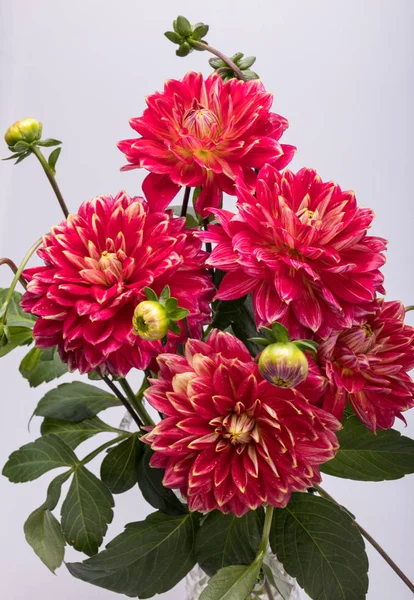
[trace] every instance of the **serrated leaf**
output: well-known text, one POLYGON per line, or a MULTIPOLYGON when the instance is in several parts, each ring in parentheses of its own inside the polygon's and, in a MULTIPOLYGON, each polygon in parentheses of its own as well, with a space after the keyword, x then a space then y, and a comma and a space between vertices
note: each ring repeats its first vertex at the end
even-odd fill
POLYGON ((131 436, 109 451, 102 463, 100 473, 102 481, 113 494, 118 494, 126 492, 134 486, 137 482, 137 478, 138 462, 143 452, 143 445, 135 434, 131 436))
POLYGON ((271 548, 290 576, 296 578, 299 584, 312 599, 323 600, 364 600, 368 587, 368 563, 363 539, 349 514, 330 501, 307 493, 293 493, 288 505, 283 509, 275 508, 270 536, 271 548))
MULTIPOLYGON (((20 302, 23 295, 18 292, 14 291, 8 306, 6 319, 8 327, 23 327, 32 329, 36 321, 36 316, 24 312, 20 305, 20 302)), ((0 318, 4 313, 4 304, 9 290, 3 287, 0 291, 0 318)))
POLYGON ((11 481, 17 483, 31 481, 53 469, 66 466, 75 466, 78 462, 76 457, 71 448, 64 443, 60 438, 54 435, 42 437, 24 446, 12 453, 3 469, 3 474, 11 481))
POLYGON ((98 433, 109 432, 119 433, 120 431, 110 426, 97 417, 93 417, 79 422, 61 421, 45 418, 41 426, 41 431, 42 435, 54 434, 61 438, 68 446, 74 449, 80 444, 98 433))
POLYGON ((244 565, 252 563, 256 556, 261 541, 261 524, 258 511, 250 511, 242 517, 237 517, 232 514, 224 514, 218 511, 214 511, 207 516, 197 533, 195 547, 196 559, 201 568, 210 576, 214 575, 221 568, 232 565, 244 565))
POLYGON ((200 600, 246 600, 256 583, 260 570, 260 562, 255 562, 250 565, 234 566, 229 566, 219 570, 210 580, 207 587, 205 588, 200 596, 200 600))
POLYGON ((49 510, 37 509, 29 516, 24 525, 24 531, 26 540, 36 554, 49 569, 53 573, 61 566, 64 556, 65 543, 60 524, 54 516, 49 510))
POLYGON ((70 563, 66 565, 74 577, 112 591, 142 599, 166 592, 175 586, 193 568, 195 561, 193 551, 195 531, 198 525, 197 515, 193 513, 174 517, 157 512, 150 515, 143 521, 128 524, 124 532, 107 545, 106 549, 96 556, 81 563, 70 563))
POLYGON ((347 416, 343 423, 343 429, 336 434, 340 445, 335 458, 321 466, 321 471, 327 474, 343 478, 366 481, 379 481, 399 479, 405 475, 414 473, 414 440, 401 435, 398 431, 392 429, 384 430, 379 430, 374 434, 364 426, 356 416, 347 416))
POLYGON ((187 514, 187 507, 181 503, 171 490, 163 486, 162 481, 164 474, 164 470, 150 467, 149 462, 153 452, 148 446, 146 446, 138 464, 137 475, 139 488, 145 500, 154 507, 167 514, 172 515, 178 515, 187 514))
POLYGON ((22 360, 18 369, 22 375, 29 383, 30 387, 36 387, 41 384, 60 377, 68 371, 67 366, 60 358, 56 348, 53 349, 52 358, 49 358, 50 354, 50 349, 44 350, 37 348, 32 348, 26 356, 22 360))
POLYGON ((96 554, 106 533, 108 524, 112 522, 114 501, 110 492, 99 479, 83 466, 79 466, 74 472, 72 482, 65 500, 62 505, 61 513, 63 534, 67 542, 76 549, 90 556, 96 554))
POLYGON ((36 143, 37 146, 45 147, 49 147, 56 146, 62 144, 62 142, 52 138, 46 138, 48 139, 41 140, 37 142, 36 143))
POLYGON ((51 481, 48 487, 46 500, 40 508, 41 509, 47 509, 51 511, 55 509, 56 506, 59 501, 63 484, 69 479, 72 473, 72 470, 69 470, 59 475, 51 481))
POLYGON ((91 417, 95 416, 100 412, 108 408, 122 405, 120 401, 114 396, 104 390, 92 385, 81 382, 73 382, 61 384, 56 388, 48 392, 40 401, 34 412, 35 415, 63 421, 69 421, 78 422, 91 417))
POLYGON ((175 44, 181 44, 182 40, 182 37, 175 32, 171 31, 168 31, 164 33, 164 34, 167 39, 175 44))
POLYGON ((54 173, 56 164, 61 152, 62 148, 57 148, 51 152, 48 159, 48 163, 54 173))

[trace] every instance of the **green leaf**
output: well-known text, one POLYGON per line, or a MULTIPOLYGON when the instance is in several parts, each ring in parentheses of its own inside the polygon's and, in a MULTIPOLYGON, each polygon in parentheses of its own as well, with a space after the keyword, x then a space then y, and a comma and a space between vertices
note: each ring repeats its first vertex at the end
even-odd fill
POLYGON ((214 575, 221 568, 232 565, 244 565, 252 563, 256 556, 261 541, 261 523, 258 511, 250 511, 242 517, 237 517, 232 514, 224 514, 218 511, 208 514, 197 533, 195 548, 196 558, 201 568, 210 576, 214 575))
POLYGON ((306 493, 293 493, 288 505, 282 509, 276 508, 274 512, 270 540, 271 548, 288 573, 295 578, 310 597, 319 600, 364 600, 368 587, 368 562, 362 537, 349 514, 335 504, 325 499, 306 493))
POLYGON ((68 466, 75 466, 78 462, 76 457, 71 448, 64 443, 60 438, 54 435, 39 438, 33 442, 25 445, 11 454, 6 464, 3 469, 3 473, 11 482, 20 483, 34 480, 50 470, 61 467, 68 466))
POLYGON ((234 566, 226 567, 217 572, 210 580, 207 587, 200 596, 200 600, 246 600, 256 583, 260 572, 260 562, 254 562, 250 565, 234 566))
POLYGON ((196 40, 200 40, 207 35, 207 34, 209 30, 209 26, 206 24, 202 24, 202 23, 197 26, 193 28, 193 31, 191 37, 196 40))
POLYGON ((164 470, 150 467, 149 462, 153 452, 148 446, 146 446, 139 462, 137 471, 138 485, 145 500, 154 507, 167 514, 172 515, 179 515, 186 514, 187 510, 186 506, 182 504, 171 490, 163 486, 162 482, 164 474, 164 470))
POLYGON ((259 75, 255 72, 251 70, 243 70, 242 72, 244 76, 247 81, 251 80, 260 79, 259 75))
POLYGON ((89 556, 96 554, 107 530, 107 525, 112 522, 114 501, 111 494, 104 484, 84 466, 79 466, 74 473, 71 485, 61 510, 62 528, 66 541, 77 550, 83 552, 89 556))
POLYGON ((342 430, 337 433, 340 446, 335 458, 321 466, 321 471, 327 474, 343 478, 366 481, 379 481, 399 479, 405 475, 414 473, 414 440, 401 435, 398 431, 392 429, 384 430, 379 430, 374 434, 364 426, 356 416, 347 416, 344 421, 342 430))
POLYGON ((271 327, 273 335, 274 335, 275 339, 279 342, 285 343, 290 341, 289 333, 288 332, 287 328, 280 323, 278 322, 274 322, 271 327))
POLYGON ((13 350, 17 347, 30 344, 33 340, 32 329, 25 327, 7 327, 7 340, 5 345, 0 348, 0 357, 4 356, 13 350))
POLYGON ((167 39, 175 44, 181 44, 182 40, 182 37, 175 32, 171 31, 168 31, 164 33, 164 34, 167 39))
POLYGON ((144 287, 144 290, 147 300, 151 301, 155 301, 158 302, 158 297, 156 293, 150 288, 148 287, 144 287))
POLYGON ((50 391, 41 399, 34 413, 35 415, 63 421, 70 421, 77 422, 95 416, 101 411, 111 407, 120 406, 121 402, 114 396, 104 390, 94 386, 80 382, 76 382, 69 383, 65 383, 50 391))
POLYGON ((50 349, 44 350, 37 348, 32 348, 26 356, 22 360, 19 367, 19 370, 23 377, 28 380, 30 387, 36 387, 41 384, 60 377, 68 371, 67 366, 60 358, 56 348, 53 348, 52 356, 50 359, 50 349))
POLYGON ((237 63, 240 69, 242 70, 246 70, 250 68, 254 63, 256 61, 256 57, 252 56, 250 56, 242 59, 237 63))
POLYGON ((62 142, 52 138, 46 138, 48 139, 41 140, 37 142, 36 143, 37 146, 45 147, 49 147, 56 146, 62 144, 62 142))
MULTIPOLYGON (((36 317, 30 314, 24 312, 20 305, 22 294, 14 291, 8 306, 6 318, 8 327, 23 327, 32 329, 36 321, 36 317)), ((4 288, 0 289, 0 318, 4 313, 4 303, 9 290, 4 288)))
POLYGON ((181 16, 178 16, 175 22, 176 29, 177 33, 184 37, 189 36, 190 36, 192 32, 192 28, 190 22, 185 17, 180 15, 181 16))
POLYGON ((179 308, 175 309, 167 312, 170 319, 174 321, 178 321, 182 320, 188 316, 189 312, 187 309, 179 308))
POLYGON ((70 563, 66 565, 74 577, 112 591, 132 597, 149 598, 156 594, 164 593, 174 587, 193 567, 195 563, 193 552, 195 531, 198 525, 198 517, 194 513, 174 517, 157 512, 150 515, 143 521, 128 524, 124 532, 118 536, 98 555, 81 563, 70 563))
POLYGON ((113 494, 118 494, 123 493, 132 488, 137 482, 137 474, 138 462, 143 452, 142 444, 136 435, 132 435, 114 448, 110 450, 102 462, 100 475, 103 482, 113 494))
POLYGON ((46 500, 40 508, 41 509, 47 509, 51 511, 54 510, 59 501, 63 484, 68 480, 72 473, 72 470, 69 470, 55 477, 51 482, 48 487, 46 500))
POLYGON ((54 173, 56 164, 61 152, 62 148, 57 148, 51 152, 48 159, 48 163, 54 173))
POLYGON ((49 510, 37 509, 29 516, 24 525, 24 531, 26 540, 33 549, 36 554, 49 569, 54 573, 56 569, 60 567, 63 561, 65 543, 60 524, 49 510))
POLYGON ((68 446, 74 449, 80 444, 98 433, 109 432, 119 433, 119 430, 115 429, 104 422, 97 417, 93 417, 80 422, 60 421, 47 418, 43 420, 41 427, 41 434, 44 435, 54 434, 61 438, 68 446))

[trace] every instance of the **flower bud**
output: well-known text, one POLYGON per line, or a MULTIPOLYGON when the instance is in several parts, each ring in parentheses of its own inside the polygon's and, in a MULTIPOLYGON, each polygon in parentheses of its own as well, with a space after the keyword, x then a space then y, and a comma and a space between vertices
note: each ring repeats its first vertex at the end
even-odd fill
POLYGON ((169 319, 167 311, 159 302, 153 301, 142 301, 135 309, 133 319, 133 333, 146 340, 152 341, 159 340, 165 337, 167 334, 169 326, 169 319))
POLYGON ((4 138, 7 144, 10 148, 14 147, 16 143, 22 141, 30 143, 40 140, 42 133, 42 124, 36 120, 31 118, 26 118, 11 125, 6 132, 4 138))
POLYGON ((271 384, 279 387, 288 388, 296 387, 300 383, 307 377, 308 371, 308 362, 304 353, 292 342, 277 342, 266 346, 260 356, 258 363, 260 374, 271 384))

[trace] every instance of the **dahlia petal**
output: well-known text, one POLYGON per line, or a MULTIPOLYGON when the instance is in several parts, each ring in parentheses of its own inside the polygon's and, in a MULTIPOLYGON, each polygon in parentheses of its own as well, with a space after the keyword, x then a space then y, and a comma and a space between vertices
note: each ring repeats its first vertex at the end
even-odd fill
POLYGON ((180 190, 180 186, 172 182, 168 175, 159 175, 155 173, 150 173, 145 179, 142 185, 142 188, 152 212, 162 212, 170 203, 180 190))
POLYGON ((227 273, 226 274, 220 284, 219 290, 216 296, 217 299, 226 300, 237 299, 249 293, 255 289, 257 285, 257 281, 254 279, 246 275, 241 271, 227 273))

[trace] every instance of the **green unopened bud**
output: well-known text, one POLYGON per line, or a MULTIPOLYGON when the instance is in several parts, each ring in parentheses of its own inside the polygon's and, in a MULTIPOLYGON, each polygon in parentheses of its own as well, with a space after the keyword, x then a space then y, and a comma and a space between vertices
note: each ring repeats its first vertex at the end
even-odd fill
POLYGON ((308 362, 304 353, 293 342, 277 342, 266 346, 260 356, 258 363, 260 373, 264 379, 273 385, 285 388, 292 388, 296 386, 306 379, 308 372, 308 362))
POLYGON ((31 118, 26 118, 11 125, 6 132, 4 138, 9 148, 13 149, 18 142, 22 142, 31 143, 40 140, 42 133, 42 124, 36 120, 31 118))
POLYGON ((169 318, 166 308, 156 301, 142 301, 135 309, 133 319, 133 330, 134 334, 146 340, 153 341, 162 339, 167 335, 169 326, 169 318))

